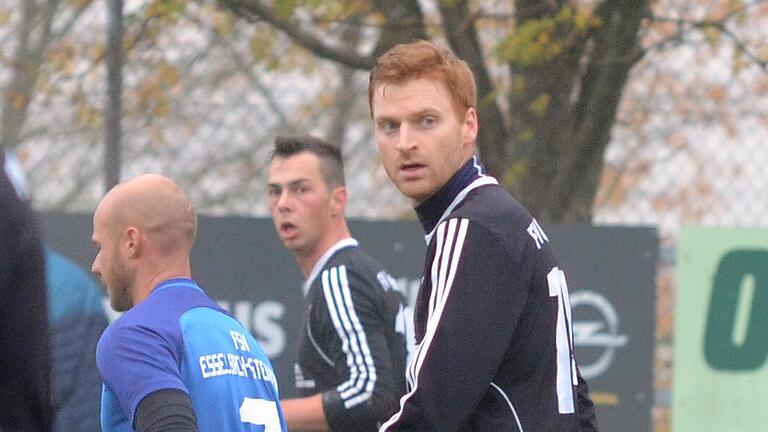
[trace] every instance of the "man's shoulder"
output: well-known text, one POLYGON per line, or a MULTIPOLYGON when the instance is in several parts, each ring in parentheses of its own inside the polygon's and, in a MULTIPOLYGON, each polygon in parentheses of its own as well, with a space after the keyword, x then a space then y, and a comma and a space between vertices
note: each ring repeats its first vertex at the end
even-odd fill
POLYGON ((108 325, 100 339, 107 341, 123 338, 129 332, 153 332, 158 328, 162 327, 162 322, 167 320, 167 315, 152 312, 151 308, 146 308, 145 302, 140 304, 123 313, 108 325))
POLYGON ((492 184, 479 187, 469 193, 459 205, 451 212, 452 216, 463 217, 473 220, 483 221, 487 217, 503 216, 509 218, 523 218, 530 217, 530 214, 526 208, 508 192, 499 185, 495 184, 492 184))
POLYGON ((444 219, 443 223, 455 219, 467 220, 472 225, 486 228, 492 231, 509 232, 529 223, 533 219, 529 211, 505 190, 497 185, 493 184, 483 186, 471 191, 453 211, 444 219))
POLYGON ((177 296, 169 289, 158 292, 154 292, 143 301, 125 312, 110 324, 104 334, 112 337, 129 332, 165 333, 171 331, 179 331, 179 318, 184 311, 191 309, 192 305, 182 297, 177 296))
POLYGON ((2 164, 0 164, 0 234, 3 238, 5 248, 14 247, 18 247, 22 248, 29 245, 29 239, 39 243, 40 235, 35 216, 29 202, 21 196, 8 176, 7 176, 2 164))
POLYGON ((141 351, 158 343, 173 346, 175 341, 180 340, 181 332, 178 319, 171 314, 166 313, 162 308, 154 307, 153 302, 145 301, 125 312, 111 323, 107 327, 99 339, 97 346, 97 363, 109 362, 112 358, 124 356, 126 349, 141 351))
POLYGON ((464 221, 472 232, 465 241, 478 241, 486 243, 491 242, 497 242, 512 254, 517 255, 536 240, 533 236, 532 229, 537 228, 536 232, 541 232, 541 228, 532 215, 524 206, 500 186, 496 185, 487 185, 472 191, 446 218, 443 223, 449 223, 453 220, 464 221))
POLYGON ((358 245, 354 246, 346 247, 337 251, 328 261, 324 269, 330 268, 341 265, 351 266, 370 265, 378 266, 379 265, 371 256, 367 254, 361 246, 358 245))
POLYGON ((348 275, 353 274, 360 277, 365 278, 375 279, 377 272, 384 270, 382 265, 368 254, 359 246, 345 248, 340 250, 329 259, 326 265, 323 269, 323 272, 336 268, 340 268, 343 266, 345 271, 348 275))
POLYGON ((334 278, 340 286, 348 287, 352 292, 365 293, 376 296, 383 295, 386 291, 396 288, 396 281, 380 263, 369 255, 359 246, 341 249, 329 259, 313 283, 320 289, 318 294, 322 296, 323 284, 327 282, 333 288, 334 278))

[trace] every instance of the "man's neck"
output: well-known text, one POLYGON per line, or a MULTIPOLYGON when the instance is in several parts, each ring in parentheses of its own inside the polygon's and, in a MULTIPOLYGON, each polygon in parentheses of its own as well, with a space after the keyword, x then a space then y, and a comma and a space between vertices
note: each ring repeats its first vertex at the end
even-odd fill
POLYGON ((343 227, 333 232, 329 232, 308 254, 296 254, 295 256, 299 266, 305 278, 309 277, 315 265, 328 250, 340 241, 352 237, 345 223, 343 227))
POLYGON ((471 157, 460 168, 435 194, 415 206, 415 210, 425 232, 429 233, 438 223, 443 213, 449 206, 457 195, 479 177, 484 177, 483 168, 475 157, 471 157))
POLYGON ((137 274, 134 296, 134 304, 138 304, 145 300, 152 292, 157 285, 166 280, 177 278, 186 278, 191 279, 191 269, 188 259, 186 262, 182 262, 172 265, 145 270, 142 274, 137 274))

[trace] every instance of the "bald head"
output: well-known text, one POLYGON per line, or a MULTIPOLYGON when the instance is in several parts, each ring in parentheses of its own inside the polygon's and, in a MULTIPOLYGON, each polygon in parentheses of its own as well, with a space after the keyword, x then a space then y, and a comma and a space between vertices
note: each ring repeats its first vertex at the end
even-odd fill
POLYGON ((97 208, 95 217, 100 215, 108 226, 118 232, 130 226, 137 228, 148 237, 160 252, 167 253, 182 251, 190 251, 195 239, 197 227, 197 217, 189 199, 182 189, 169 178, 156 174, 146 174, 134 178, 118 185, 108 192, 97 208))

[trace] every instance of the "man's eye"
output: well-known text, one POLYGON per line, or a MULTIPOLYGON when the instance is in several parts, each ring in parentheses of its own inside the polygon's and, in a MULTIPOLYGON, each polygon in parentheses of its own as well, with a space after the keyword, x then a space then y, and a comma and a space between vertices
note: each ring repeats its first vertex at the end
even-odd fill
POLYGON ((437 122, 437 121, 436 117, 432 116, 426 116, 421 119, 421 126, 430 128, 435 126, 437 122))
POLYGON ((379 128, 385 133, 390 133, 396 130, 397 128, 397 124, 393 122, 389 121, 385 121, 385 122, 380 123, 379 128))

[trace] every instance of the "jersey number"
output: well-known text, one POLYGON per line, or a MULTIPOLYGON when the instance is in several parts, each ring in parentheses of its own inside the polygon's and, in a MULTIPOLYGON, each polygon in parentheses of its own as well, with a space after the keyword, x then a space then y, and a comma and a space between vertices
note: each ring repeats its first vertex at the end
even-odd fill
POLYGON ((573 353, 573 339, 571 327, 571 315, 569 297, 564 272, 555 266, 547 275, 549 290, 549 296, 557 298, 558 304, 556 335, 557 366, 556 377, 559 413, 564 414, 575 413, 574 407, 573 386, 577 384, 577 379, 575 359, 573 353))
POLYGON ((266 432, 281 432, 281 425, 276 402, 268 400, 248 398, 246 396, 239 410, 240 418, 243 423, 247 423, 264 426, 266 432))

